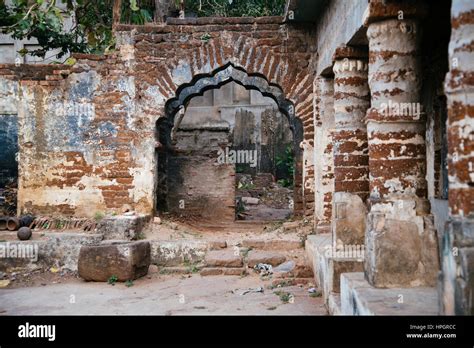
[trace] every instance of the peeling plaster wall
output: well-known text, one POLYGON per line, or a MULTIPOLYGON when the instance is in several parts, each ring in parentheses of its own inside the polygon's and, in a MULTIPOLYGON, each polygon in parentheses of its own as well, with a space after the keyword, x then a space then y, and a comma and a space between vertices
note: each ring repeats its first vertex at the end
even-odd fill
MULTIPOLYGON (((157 158, 155 151, 156 121, 165 116, 165 103, 176 95, 178 88, 200 74, 208 74, 230 62, 252 74, 264 75, 270 83, 280 86, 293 105, 293 112, 303 124, 305 139, 313 140, 312 111, 312 76, 307 32, 286 27, 279 16, 259 18, 234 18, 170 19, 167 25, 133 26, 124 25, 117 27, 117 50, 104 56, 75 54, 76 64, 72 66, 46 65, 28 66, 0 65, 0 77, 19 89, 7 98, 19 98, 18 108, 20 177, 18 202, 21 213, 60 215, 93 216, 96 212, 120 212, 129 209, 146 214, 154 213, 157 158), (206 33, 210 34, 211 40, 200 39, 206 33)), ((295 202, 295 211, 304 211, 303 168, 300 161, 296 170, 301 178, 296 180, 298 198, 295 202)), ((11 88, 0 82, 0 91, 11 88)))
POLYGON ((138 136, 132 120, 134 99, 134 87, 133 78, 119 77, 106 81, 94 70, 73 73, 60 84, 46 85, 35 82, 24 81, 20 92, 21 104, 19 109, 20 135, 20 180, 19 203, 23 213, 49 214, 56 213, 68 215, 90 216, 99 211, 118 209, 138 202, 141 190, 140 173, 147 167, 134 167, 132 141, 138 136))
MULTIPOLYGON (((177 89, 185 83, 190 83, 195 76, 210 74, 229 63, 244 69, 249 74, 257 74, 265 77, 268 81, 281 87, 285 95, 294 105, 294 112, 303 124, 305 140, 313 140, 312 111, 312 96, 309 45, 305 42, 309 41, 306 33, 283 25, 280 17, 254 18, 209 18, 178 20, 174 19, 166 26, 139 27, 121 26, 117 28, 123 41, 134 45, 134 73, 141 77, 137 82, 137 89, 141 92, 136 111, 145 118, 151 118, 155 121, 166 116, 164 108, 166 101, 175 96, 177 89), (204 41, 200 38, 206 33, 212 37, 209 41, 204 41)), ((297 160, 297 167, 295 212, 312 211, 312 206, 305 204, 302 179, 305 172, 308 179, 310 173, 303 168, 303 163, 297 160)))
POLYGON ((364 21, 368 4, 368 0, 334 0, 329 2, 317 25, 317 51, 318 55, 316 71, 318 75, 327 73, 332 70, 333 60, 333 54, 338 47, 347 44, 359 45, 366 44, 364 21))

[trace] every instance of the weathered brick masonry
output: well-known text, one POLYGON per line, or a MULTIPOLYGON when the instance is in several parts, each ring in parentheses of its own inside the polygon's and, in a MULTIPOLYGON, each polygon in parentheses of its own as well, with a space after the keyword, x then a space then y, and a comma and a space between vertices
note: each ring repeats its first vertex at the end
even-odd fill
MULTIPOLYGON (((116 27, 118 46, 116 51, 105 56, 75 55, 77 62, 73 67, 32 67, 26 73, 23 67, 11 70, 12 66, 2 66, 2 79, 14 80, 19 89, 18 116, 21 127, 20 138, 20 170, 19 209, 25 213, 90 216, 99 211, 131 209, 141 213, 152 214, 154 210, 156 165, 155 148, 156 121, 167 116, 165 108, 167 101, 175 97, 179 89, 202 76, 211 76, 217 71, 230 64, 250 76, 258 76, 268 80, 268 90, 282 91, 284 99, 292 103, 285 108, 301 123, 305 141, 311 148, 314 134, 313 121, 313 74, 310 68, 310 49, 305 32, 286 26, 280 17, 236 18, 170 19, 166 25, 129 26, 124 24, 116 27)), ((314 197, 312 185, 303 185, 303 170, 305 181, 313 181, 313 170, 310 163, 303 167, 303 156, 299 154, 296 165, 295 212, 312 214, 314 197)))
POLYGON ((401 5, 383 6, 382 2, 375 1, 369 4, 368 30, 367 34, 369 42, 369 83, 371 95, 371 108, 367 114, 367 124, 369 151, 370 192, 371 206, 368 222, 366 241, 368 250, 374 254, 366 259, 366 272, 369 282, 375 286, 388 287, 435 283, 438 266, 437 248, 433 231, 425 227, 424 218, 429 211, 426 198, 426 176, 425 119, 420 113, 410 112, 401 112, 401 108, 392 108, 391 105, 420 105, 421 79, 420 49, 421 35, 419 21, 425 10, 422 5, 401 5), (405 15, 403 19, 398 19, 399 11, 404 11, 405 15), (422 244, 426 251, 422 254, 418 251, 422 244))
MULTIPOLYGON (((174 117, 190 98, 209 88, 217 88, 229 81, 234 81, 273 97, 280 110, 287 115, 296 142, 295 213, 308 216, 314 215, 315 231, 324 242, 336 247, 365 244, 365 257, 348 257, 343 260, 320 254, 314 270, 327 299, 335 292, 348 299, 349 314, 356 313, 351 288, 339 286, 339 273, 361 271, 364 263, 365 287, 385 288, 438 287, 440 314, 473 314, 474 306, 474 183, 473 149, 474 109, 474 3, 469 0, 452 0, 451 10, 448 3, 401 0, 331 0, 324 5, 315 26, 284 23, 280 17, 171 19, 164 25, 116 26, 117 50, 104 56, 76 55, 77 63, 72 66, 0 66, 0 95, 5 102, 0 105, 3 114, 19 114, 19 211, 41 214, 92 216, 95 212, 131 209, 144 214, 154 214, 157 185, 157 124, 173 127, 174 117), (448 38, 450 30, 449 73, 443 80, 447 69, 448 38)), ((227 193, 216 186, 208 190, 204 187, 198 193, 216 193, 217 200, 227 193)), ((233 204, 231 198, 222 205, 233 204)), ((210 178, 204 185, 213 185, 210 178)))
POLYGON ((334 158, 335 192, 346 192, 357 194, 364 200, 368 197, 368 159, 367 136, 365 121, 365 114, 370 105, 370 100, 367 71, 367 53, 350 47, 346 47, 336 50, 334 68, 334 98, 335 120, 334 145, 334 158))
POLYGON ((366 210, 364 204, 369 192, 368 169, 369 160, 367 138, 367 128, 365 122, 365 115, 370 105, 370 99, 368 81, 367 51, 364 49, 345 46, 337 48, 334 55, 334 96, 335 130, 333 135, 334 147, 333 151, 334 157, 334 171, 333 220, 333 243, 342 243, 346 245, 363 245, 365 236, 365 218, 366 210))
POLYGON ((314 156, 315 170, 315 223, 316 227, 327 228, 331 221, 332 211, 332 200, 334 188, 333 132, 334 124, 334 82, 332 78, 324 77, 320 76, 314 80, 314 101, 315 105, 314 110, 315 142, 314 156))
POLYGON ((440 275, 440 301, 442 314, 474 315, 474 185, 474 57, 474 3, 471 1, 453 0, 451 12, 451 40, 449 46, 449 60, 450 70, 446 77, 445 89, 448 97, 448 152, 449 184, 449 206, 451 218, 443 237, 442 254, 442 271, 440 275))
MULTIPOLYGON (((472 206, 474 195, 472 191, 472 119, 469 107, 472 99, 472 47, 474 10, 470 1, 454 0, 449 10, 449 3, 395 0, 345 1, 334 0, 328 3, 317 22, 316 44, 318 55, 315 63, 317 75, 314 82, 315 170, 315 231, 323 234, 319 240, 330 241, 337 247, 363 243, 366 249, 364 269, 367 286, 383 288, 428 286, 435 287, 439 278, 440 313, 472 314, 472 269, 472 206), (448 100, 449 114, 447 126, 449 180, 445 179, 444 121, 446 95, 448 100), (447 38, 451 29, 450 68, 444 91, 440 83, 446 72, 447 38), (444 197, 449 191, 449 211, 444 197), (451 28, 446 15, 451 10, 451 28), (330 222, 332 235, 326 229, 330 222), (340 19, 350 13, 350 18, 340 19)), ((315 267, 324 290, 337 291, 339 278, 334 265, 339 261, 320 255, 315 267)), ((359 310, 350 306, 351 289, 347 287, 341 297, 349 300, 346 315, 359 310)), ((346 265, 356 265, 356 260, 347 260, 346 265)))

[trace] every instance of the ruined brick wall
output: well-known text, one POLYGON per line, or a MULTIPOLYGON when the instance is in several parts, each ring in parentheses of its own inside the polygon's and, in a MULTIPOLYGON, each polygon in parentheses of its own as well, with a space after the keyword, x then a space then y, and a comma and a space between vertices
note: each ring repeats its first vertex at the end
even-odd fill
MULTIPOLYGON (((18 85, 18 106, 20 158, 19 208, 25 213, 90 216, 98 212, 132 210, 147 214, 154 213, 157 166, 155 148, 157 120, 166 116, 165 103, 175 96, 178 89, 198 76, 204 76, 229 63, 246 71, 250 75, 265 76, 271 89, 273 84, 280 86, 285 96, 293 105, 292 111, 304 126, 304 138, 313 141, 312 122, 312 72, 309 68, 310 54, 305 32, 287 27, 279 16, 262 18, 235 18, 171 19, 167 25, 117 26, 117 50, 105 56, 75 55, 77 62, 73 67, 50 66, 27 72, 28 65, 16 70, 10 65, 0 72, 18 85)), ((304 211, 303 167, 300 159, 297 167, 295 211, 304 211)))
POLYGON ((18 97, 19 143, 19 170, 20 174, 18 204, 21 213, 91 216, 100 211, 131 208, 140 201, 137 192, 140 185, 132 185, 134 171, 143 172, 146 168, 137 168, 131 154, 133 142, 139 136, 131 119, 133 110, 130 102, 134 97, 134 85, 126 73, 127 69, 112 54, 107 57, 77 55, 77 63, 74 67, 53 65, 32 67, 26 66, 12 67, 12 74, 4 74, 10 79, 19 81, 18 97))
MULTIPOLYGON (((167 100, 174 97, 179 87, 191 82, 195 76, 206 76, 229 63, 244 70, 249 75, 262 76, 271 83, 279 86, 285 95, 294 105, 294 112, 303 123, 305 139, 312 140, 312 93, 309 49, 304 32, 289 28, 281 23, 281 18, 206 18, 181 20, 173 19, 165 26, 118 26, 117 31, 122 43, 121 50, 126 53, 133 52, 134 73, 136 77, 136 87, 140 94, 137 103, 137 111, 142 117, 153 120, 166 116, 164 106, 167 100)), ((295 211, 303 211, 305 207, 303 187, 303 164, 300 160, 297 166, 295 211)), ((310 173, 306 172, 305 180, 311 180, 310 173)), ((306 209, 312 211, 311 205, 306 209)))

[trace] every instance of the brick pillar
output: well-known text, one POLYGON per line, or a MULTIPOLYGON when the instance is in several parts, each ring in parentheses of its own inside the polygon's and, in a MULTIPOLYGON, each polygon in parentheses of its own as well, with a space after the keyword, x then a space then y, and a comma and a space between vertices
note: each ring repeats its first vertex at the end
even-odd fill
POLYGON ((450 222, 443 236, 442 255, 442 271, 440 279, 441 314, 474 315, 474 20, 474 2, 466 0, 453 0, 451 12, 452 31, 449 52, 450 70, 446 77, 445 89, 448 99, 448 154, 450 222))
POLYGON ((369 41, 369 83, 371 95, 371 107, 367 114, 367 123, 369 152, 370 196, 371 206, 367 221, 366 244, 367 254, 365 268, 367 279, 375 287, 405 287, 435 284, 438 268, 437 248, 435 230, 425 228, 425 218, 429 210, 426 198, 426 174, 425 123, 420 102, 420 92, 422 80, 419 54, 420 40, 420 29, 416 14, 423 13, 424 8, 418 3, 402 2, 399 8, 396 2, 386 6, 383 1, 372 0, 369 4, 368 30, 367 34, 369 41), (401 20, 400 11, 404 12, 401 20))
POLYGON ((370 105, 370 97, 368 83, 367 51, 350 47, 341 47, 336 50, 334 57, 334 95, 335 127, 333 139, 334 147, 334 163, 335 193, 333 199, 333 242, 337 244, 352 245, 364 245, 365 231, 365 222, 367 211, 364 202, 367 198, 369 189, 368 174, 368 156, 367 133, 365 122, 366 113, 370 105))
POLYGON ((315 127, 314 142, 314 160, 315 182, 315 227, 318 232, 329 232, 332 212, 332 199, 334 188, 333 139, 332 139, 334 124, 334 79, 320 76, 314 80, 314 123, 315 127))
POLYGON ((368 67, 366 53, 352 48, 345 47, 337 50, 333 71, 335 75, 334 80, 334 104, 335 116, 334 153, 335 165, 334 169, 335 179, 335 192, 347 192, 359 195, 364 201, 367 197, 369 189, 368 176, 368 159, 367 136, 365 121, 365 116, 370 104, 370 99, 368 83, 368 67))
POLYGON ((426 197, 425 121, 418 111, 419 106, 421 112, 420 95, 422 79, 418 48, 420 39, 418 22, 414 20, 403 20, 391 19, 373 23, 369 26, 368 31, 370 46, 370 55, 369 72, 372 107, 367 116, 369 137, 370 165, 370 197, 374 200, 382 199, 399 194, 420 197, 426 197))

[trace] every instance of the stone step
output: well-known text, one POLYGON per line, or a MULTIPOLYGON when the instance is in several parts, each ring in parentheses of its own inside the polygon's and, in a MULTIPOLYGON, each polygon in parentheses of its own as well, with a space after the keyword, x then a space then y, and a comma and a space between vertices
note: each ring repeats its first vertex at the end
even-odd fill
POLYGON ((212 250, 207 253, 204 261, 207 267, 218 267, 235 268, 244 267, 243 257, 239 253, 232 249, 225 249, 223 250, 212 250))
POLYGON ((209 244, 205 241, 199 240, 149 240, 151 247, 151 263, 161 267, 170 267, 181 266, 187 263, 192 264, 202 262, 209 248, 209 244))
POLYGON ((275 267, 285 262, 286 260, 286 256, 277 252, 272 251, 258 250, 250 250, 246 258, 248 267, 252 268, 258 264, 261 263, 265 264, 269 264, 275 267))
POLYGON ((438 310, 438 296, 437 289, 433 287, 393 288, 389 288, 385 289, 372 287, 365 278, 364 273, 360 272, 354 273, 345 273, 341 275, 341 315, 385 315, 408 316, 418 315, 429 316, 439 315, 438 310))
POLYGON ((321 234, 317 235, 309 235, 306 241, 306 254, 314 274, 316 285, 322 290, 324 302, 328 305, 329 297, 332 293, 340 293, 340 276, 342 273, 355 272, 359 272, 363 271, 363 259, 351 258, 334 257, 329 253, 332 240, 331 234, 321 234))
POLYGON ((329 295, 328 299, 328 303, 327 305, 329 314, 332 315, 342 315, 341 308, 341 295, 338 293, 334 293, 334 292, 329 295))
POLYGON ((304 246, 301 240, 297 239, 275 239, 271 240, 253 239, 246 239, 241 242, 242 247, 254 249, 267 250, 276 250, 287 251, 291 250, 300 249, 304 246))
POLYGON ((101 242, 103 237, 101 234, 97 234, 74 232, 33 232, 33 239, 25 241, 13 240, 7 240, 0 243, 0 247, 4 250, 18 250, 18 252, 32 252, 32 255, 27 254, 28 257, 8 257, 2 258, 2 262, 0 262, 0 271, 5 272, 10 272, 14 269, 16 271, 28 271, 32 269, 45 268, 45 269, 53 267, 64 269, 71 271, 77 271, 78 259, 81 246, 93 245, 97 245, 101 242))
POLYGON ((203 276, 229 275, 238 276, 245 275, 247 272, 245 267, 205 267, 200 271, 200 275, 203 276))
POLYGON ((199 264, 195 264, 193 265, 183 266, 165 267, 160 267, 157 273, 165 275, 166 274, 189 274, 198 273, 203 269, 203 265, 199 264))
POLYGON ((311 284, 314 282, 313 278, 295 278, 283 279, 279 278, 281 279, 273 279, 272 281, 272 285, 273 287, 277 287, 281 286, 281 287, 285 286, 306 285, 311 284))

